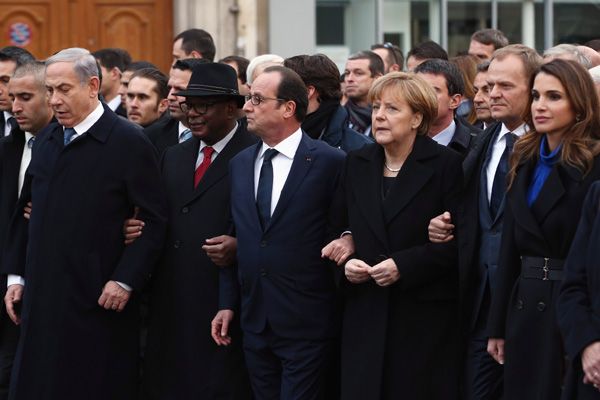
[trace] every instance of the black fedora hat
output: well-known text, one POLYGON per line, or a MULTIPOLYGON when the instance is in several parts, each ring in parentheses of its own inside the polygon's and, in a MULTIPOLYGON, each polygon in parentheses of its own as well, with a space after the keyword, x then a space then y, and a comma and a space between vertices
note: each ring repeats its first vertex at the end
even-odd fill
POLYGON ((239 94, 237 82, 237 76, 234 68, 226 64, 216 63, 206 63, 194 66, 189 83, 185 90, 175 93, 176 96, 191 97, 218 97, 231 98, 237 100, 239 107, 242 107, 245 101, 245 97, 239 94))

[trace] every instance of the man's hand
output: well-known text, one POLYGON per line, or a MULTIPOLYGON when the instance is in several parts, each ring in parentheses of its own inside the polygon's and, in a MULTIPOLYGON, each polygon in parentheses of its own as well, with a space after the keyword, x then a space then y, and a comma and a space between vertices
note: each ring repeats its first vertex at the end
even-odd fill
POLYGON ((106 283, 104 287, 101 295, 98 300, 99 305, 107 310, 114 310, 120 312, 124 309, 130 297, 130 292, 121 287, 117 282, 111 280, 106 283))
POLYGON ((323 248, 321 256, 323 258, 327 258, 335 262, 338 266, 343 264, 344 261, 355 252, 355 248, 353 238, 351 234, 347 234, 339 238, 332 241, 323 248))
POLYGON ((505 340, 498 338, 489 338, 487 347, 487 351, 499 364, 504 365, 504 350, 505 340))
POLYGON ((378 285, 383 287, 388 286, 396 282, 400 278, 400 274, 396 265, 392 258, 389 258, 371 267, 368 272, 378 285))
POLYGON ((593 384, 596 388, 600 387, 600 342, 596 341, 589 345, 583 350, 581 358, 583 373, 584 371, 584 377, 583 382, 586 384, 593 384))
POLYGON ((352 259, 345 263, 344 269, 346 278, 352 283, 356 284, 361 283, 368 281, 371 277, 369 274, 369 270, 371 267, 363 261, 358 259, 352 259))
POLYGON ((32 210, 32 201, 28 202, 24 208, 24 212, 23 216, 28 220, 30 219, 30 217, 32 210))
POLYGON ((234 316, 234 312, 231 310, 219 310, 214 318, 211 323, 211 335, 216 344, 220 346, 224 345, 225 347, 231 343, 231 338, 229 335, 229 327, 232 320, 234 316))
POLYGON ((7 312, 10 318, 16 325, 20 325, 20 317, 18 314, 16 309, 18 304, 21 302, 23 294, 24 286, 19 284, 13 284, 8 287, 5 295, 4 300, 7 312))
POLYGON ((137 216, 139 211, 139 207, 135 206, 134 209, 134 213, 132 218, 125 220, 123 227, 123 232, 125 239, 125 244, 128 245, 134 242, 137 238, 141 237, 143 228, 146 224, 142 221, 137 219, 137 216))
POLYGON ((429 224, 428 228, 429 236, 429 240, 434 243, 445 243, 450 241, 454 239, 453 230, 455 227, 451 222, 451 214, 448 212, 444 212, 444 213, 432 219, 429 224))
POLYGON ((229 266, 235 263, 236 259, 237 243, 237 239, 234 237, 226 235, 222 235, 212 238, 206 239, 205 244, 201 247, 207 254, 211 261, 217 265, 223 267, 229 266))

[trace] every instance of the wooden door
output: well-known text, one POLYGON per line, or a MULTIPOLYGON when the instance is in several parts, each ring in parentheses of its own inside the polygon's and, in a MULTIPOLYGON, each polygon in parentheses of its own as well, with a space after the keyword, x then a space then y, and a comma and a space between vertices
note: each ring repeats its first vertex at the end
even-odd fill
POLYGON ((92 51, 107 47, 120 47, 129 51, 133 60, 145 60, 153 63, 167 73, 170 65, 173 34, 173 0, 0 0, 0 46, 13 45, 22 47, 30 51, 39 59, 43 59, 63 48, 72 47, 83 47, 92 51))

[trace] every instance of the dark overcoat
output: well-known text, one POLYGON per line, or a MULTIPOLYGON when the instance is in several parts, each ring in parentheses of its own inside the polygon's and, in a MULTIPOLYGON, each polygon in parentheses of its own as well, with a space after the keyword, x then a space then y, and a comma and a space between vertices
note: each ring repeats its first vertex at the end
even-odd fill
POLYGON ((558 163, 554 165, 537 198, 530 208, 527 204, 527 193, 536 165, 535 161, 525 162, 518 170, 514 181, 508 193, 498 271, 498 287, 493 296, 488 326, 489 337, 505 339, 504 394, 507 399, 523 400, 538 399, 552 400, 560 398, 564 372, 564 354, 556 317, 556 304, 560 281, 554 280, 529 279, 522 276, 520 256, 544 257, 562 260, 566 258, 576 231, 584 198, 591 184, 600 177, 600 160, 596 157, 591 171, 584 176, 578 169, 558 163))
POLYGON ((377 144, 368 145, 357 151, 349 154, 342 179, 347 208, 349 228, 352 232, 356 248, 356 257, 372 265, 391 257, 398 267, 401 278, 389 287, 382 288, 372 280, 359 284, 345 283, 345 299, 342 332, 342 399, 456 399, 458 395, 458 327, 457 318, 458 290, 457 254, 455 241, 437 245, 428 241, 428 226, 430 219, 448 210, 454 214, 459 205, 462 188, 461 157, 455 152, 437 144, 428 137, 417 136, 413 149, 394 181, 387 196, 382 201, 383 148, 377 144))
POLYGON ((229 161, 237 153, 258 140, 240 125, 237 131, 220 154, 215 159, 195 190, 194 187, 194 172, 200 144, 200 139, 194 137, 183 143, 167 149, 162 161, 163 180, 168 199, 169 219, 166 243, 160 264, 152 278, 149 295, 151 300, 150 317, 143 382, 144 399, 249 399, 251 394, 242 353, 238 305, 219 303, 220 274, 235 277, 235 266, 219 267, 212 262, 201 247, 205 239, 229 233, 231 226, 229 174, 229 161), (237 318, 232 329, 232 344, 225 347, 217 346, 211 336, 210 329, 211 321, 221 307, 235 310, 237 318))
POLYGON ((65 147, 63 143, 63 126, 53 123, 38 135, 22 193, 11 223, 5 256, 5 272, 23 275, 26 281, 23 300, 21 336, 13 372, 10 398, 15 400, 46 399, 135 399, 137 389, 139 324, 137 295, 147 279, 160 253, 166 225, 165 200, 161 187, 157 156, 151 144, 140 129, 115 114, 105 106, 103 115, 88 131, 65 147), (110 279, 132 286, 133 293, 125 309, 119 313, 99 307, 98 300, 104 285, 110 279), (140 206, 139 218, 145 221, 144 235, 131 245, 124 247, 123 222, 133 214, 134 206, 140 206), (29 199, 34 203, 28 227, 20 211, 29 199))
POLYGON ((581 356, 584 349, 589 345, 600 340, 600 270, 598 262, 600 254, 600 181, 590 187, 584 204, 580 221, 565 264, 565 277, 561 286, 557 307, 559 325, 564 338, 565 350, 569 358, 569 362, 563 395, 563 400, 575 400, 600 399, 600 392, 590 384, 583 384, 584 373, 582 369, 581 356))

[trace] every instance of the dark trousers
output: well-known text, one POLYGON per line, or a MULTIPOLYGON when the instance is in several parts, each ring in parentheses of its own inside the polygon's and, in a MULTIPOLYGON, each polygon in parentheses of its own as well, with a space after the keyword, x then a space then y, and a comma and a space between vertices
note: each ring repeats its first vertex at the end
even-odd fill
POLYGON ((463 397, 466 400, 496 400, 502 398, 503 386, 503 366, 497 363, 487 352, 487 337, 478 335, 471 337, 467 346, 466 361, 464 378, 463 397))
MULTIPOLYGON (((10 378, 17 346, 19 337, 19 327, 14 324, 8 317, 7 315, 2 315, 0 321, 0 400, 6 400, 8 397, 10 378)), ((2 312, 6 312, 3 309, 2 312)))
POLYGON ((273 332, 268 326, 262 333, 258 334, 244 332, 244 351, 252 388, 256 400, 309 400, 322 398, 324 383, 323 376, 330 362, 332 346, 332 340, 312 340, 281 338, 273 332))

